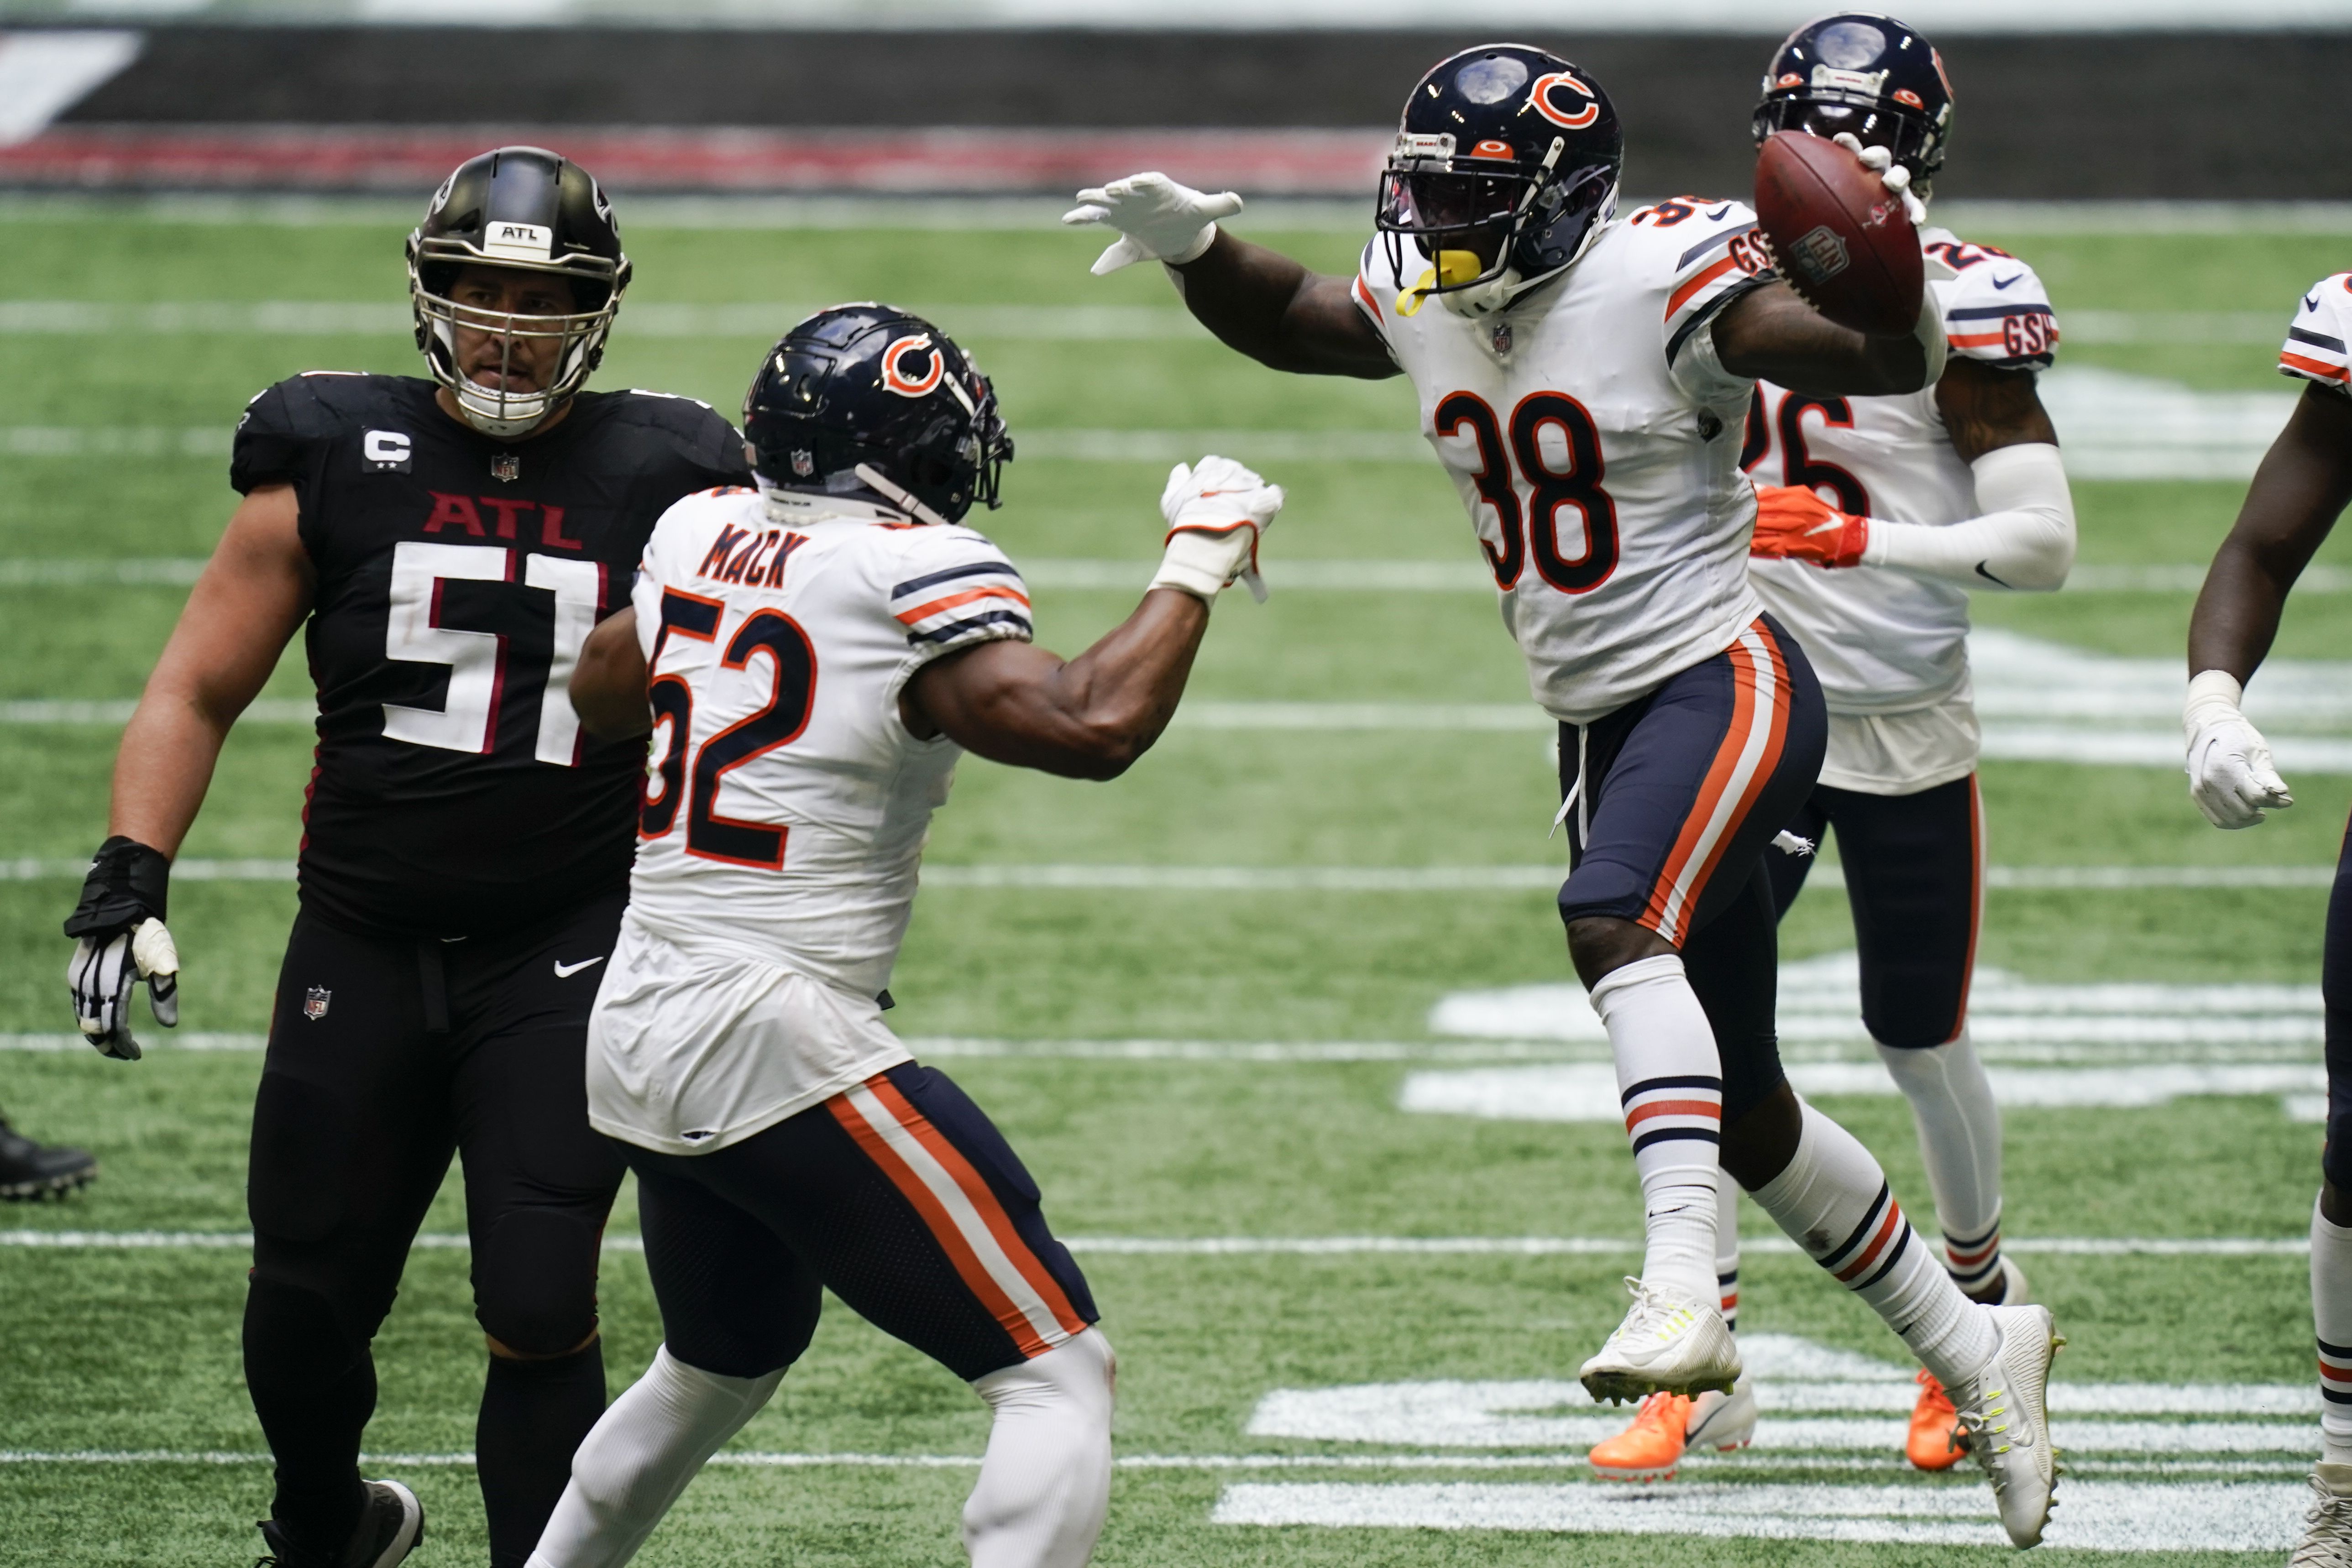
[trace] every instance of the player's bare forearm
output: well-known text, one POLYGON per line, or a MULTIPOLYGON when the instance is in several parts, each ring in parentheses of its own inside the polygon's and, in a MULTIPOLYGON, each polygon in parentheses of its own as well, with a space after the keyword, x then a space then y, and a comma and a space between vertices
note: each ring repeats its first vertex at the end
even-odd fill
POLYGON ((653 720, 647 696, 647 671, 637 636, 634 607, 626 607, 596 625, 583 643, 569 687, 570 699, 586 731, 601 739, 618 740, 649 733, 653 720))
POLYGON ((1383 379, 1400 373, 1378 333, 1355 305, 1349 278, 1314 273, 1296 260, 1220 230, 1208 250, 1193 261, 1172 268, 1179 292, 1192 313, 1226 345, 1276 370, 1299 373, 1348 375, 1364 379, 1383 379))
POLYGON ((1724 308, 1710 329, 1720 363, 1735 375, 1763 380, 1798 392, 1819 395, 1891 395, 1916 391, 1927 383, 1927 351, 1912 335, 1872 336, 1833 324, 1809 307, 1784 284, 1771 281, 1750 290, 1724 308))
POLYGON ((2192 616, 2189 645, 2189 674, 2218 668, 2245 683, 2270 650, 2287 593, 2352 497, 2352 397, 2315 387, 2307 390, 2260 465, 2234 525, 2213 559, 2192 616))
POLYGON ((1103 780, 1118 777, 1157 740, 1174 714, 1209 620, 1208 603, 1180 590, 1154 589, 1129 618, 1081 654, 1068 661, 1033 644, 1006 641, 988 643, 938 660, 914 676, 901 707, 918 734, 944 733, 968 750, 992 760, 1073 778, 1103 780))
POLYGON ((316 579, 299 534, 299 507, 290 485, 258 487, 241 503, 194 589, 124 732, 114 768, 109 831, 174 856, 204 800, 221 747, 231 727, 266 684, 290 637, 310 610, 316 579))
POLYGON ((2057 443, 2056 431, 2039 398, 2033 372, 1996 369, 1979 361, 1954 356, 1937 384, 1936 400, 1954 448, 1963 461, 1971 463, 1987 453, 2013 445, 2057 443))

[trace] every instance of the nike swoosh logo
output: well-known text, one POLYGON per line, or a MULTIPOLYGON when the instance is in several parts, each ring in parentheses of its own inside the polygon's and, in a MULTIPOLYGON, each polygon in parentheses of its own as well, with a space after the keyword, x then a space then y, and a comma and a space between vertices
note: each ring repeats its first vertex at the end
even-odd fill
POLYGON ((2305 311, 2315 311, 2319 302, 2316 295, 2304 297, 2302 303, 2305 311))
POLYGON ((1992 287, 1997 290, 2004 290, 2024 277, 2024 273, 2021 272, 2004 279, 1992 279, 1992 287))
POLYGON ((1707 214, 1710 221, 1720 221, 1729 210, 1732 204, 1727 203, 1707 214))
POLYGON ((1990 572, 1987 569, 1987 563, 1980 560, 1974 569, 1977 574, 1998 587, 2008 589, 2011 586, 1990 572))
POLYGON ((567 978, 575 974, 603 961, 605 956, 598 956, 569 965, 558 960, 553 962, 553 973, 560 978, 567 978))

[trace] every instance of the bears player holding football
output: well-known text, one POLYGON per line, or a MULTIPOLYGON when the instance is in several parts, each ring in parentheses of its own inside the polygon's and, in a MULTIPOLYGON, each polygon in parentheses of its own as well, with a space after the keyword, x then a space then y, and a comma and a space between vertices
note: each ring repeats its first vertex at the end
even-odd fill
POLYGON ((268 1546, 283 1568, 388 1568, 412 1551, 424 1528, 416 1498, 396 1482, 362 1480, 357 1454, 377 1393, 369 1343, 391 1305, 411 1240, 456 1152, 462 1153, 476 1312, 490 1349, 476 1445, 494 1565, 520 1565, 566 1483, 571 1453, 604 1409, 594 1287, 601 1233, 624 1166, 587 1121, 582 1073, 588 1015, 625 900, 643 747, 583 735, 566 688, 591 628, 626 603, 631 574, 656 517, 681 496, 748 478, 738 437, 707 405, 654 393, 586 392, 631 274, 609 204, 586 171, 536 148, 503 148, 467 161, 436 193, 406 248, 416 334, 433 379, 314 371, 256 397, 236 432, 230 480, 243 496, 128 725, 116 762, 110 827, 66 933, 79 939, 69 976, 81 1030, 107 1055, 136 1059, 129 997, 142 977, 160 1022, 173 1022, 178 958, 164 922, 170 864, 200 806, 226 735, 302 625, 320 715, 299 862, 300 903, 279 978, 254 1121, 248 1190, 255 1252, 243 1331, 247 1383, 278 1468, 268 1546))
POLYGON ((1114 1362, 1082 1273, 1045 1225, 1035 1184, 983 1113, 943 1073, 919 1065, 881 1019, 929 823, 964 751, 1071 778, 1112 779, 1153 743, 1175 710, 1218 592, 1254 567, 1283 493, 1226 458, 1176 468, 1160 502, 1169 532, 1164 561, 1129 620, 1067 663, 1035 646, 1023 579, 994 544, 960 521, 974 504, 997 505, 999 465, 1013 454, 990 385, 936 327, 885 306, 829 308, 798 326, 769 352, 748 392, 743 421, 760 485, 682 500, 661 519, 646 551, 633 606, 593 634, 572 693, 598 732, 655 737, 629 906, 590 1025, 588 1113, 636 1171, 648 1266, 663 1315, 665 1345, 583 1445, 532 1568, 615 1568, 632 1555, 704 1462, 762 1406, 811 1341, 824 1291, 967 1380, 994 1416, 962 1535, 975 1568, 1076 1568, 1089 1557, 1108 1505, 1114 1362))
MULTIPOLYGON (((2281 372, 2309 383, 2260 465, 2236 520, 2210 566, 2193 614, 2188 649, 2190 679, 2184 713, 2190 796, 2218 829, 2249 829, 2294 801, 2264 739, 2241 711, 2243 691, 2274 641, 2286 596, 2352 496, 2352 272, 2318 281, 2302 298, 2280 355, 2281 372)), ((2304 1539, 2290 1557, 2291 1568, 2346 1568, 2352 1563, 2352 831, 2348 829, 2327 908, 2322 967, 2329 1105, 2320 1186, 2310 1225, 2310 1283, 2316 1333, 2323 1451, 2310 1481, 2315 1496, 2304 1539)))
POLYGON ((1750 212, 1738 202, 1670 202, 1613 221, 1622 141, 1608 97, 1588 73, 1532 47, 1496 44, 1445 59, 1413 88, 1381 186, 1375 235, 1354 278, 1320 276, 1215 227, 1240 204, 1145 174, 1086 192, 1066 221, 1119 229, 1097 272, 1151 256, 1167 264, 1189 308, 1226 343, 1279 370, 1413 380, 1423 428, 1468 508, 1538 702, 1558 722, 1573 869, 1559 897, 1571 959, 1609 1032, 1644 1203, 1647 1246, 1632 1310, 1580 1375, 1597 1398, 1731 1389, 1741 1369, 1716 1283, 1717 1159, 1811 1255, 1877 1310, 1988 1434, 1976 1447, 2012 1541, 2039 1541, 2054 1486, 2042 1392, 2058 1340, 2046 1310, 1972 1303, 1915 1236, 1868 1151, 1791 1092, 1777 1061, 1775 906, 1763 856, 1812 792, 1826 745, 1824 698, 1801 649, 1757 599, 1747 576, 1757 501, 1738 465, 1741 423, 1759 380, 1825 396, 1909 394, 1936 381, 1946 355, 1944 322, 1928 297, 1910 335, 1868 338, 1822 319, 1772 276, 1750 212))
MULTIPOLYGON (((1913 1107, 1948 1271, 1971 1298, 1994 1305, 2026 1301, 2023 1275, 2000 1251, 2000 1116, 1967 1030, 1966 1007, 1981 908, 1982 815, 1975 777, 1979 738, 1967 662, 1969 590, 2048 591, 2062 586, 2074 557, 2075 519, 2054 433, 2035 392, 2035 372, 2050 365, 2059 335, 2044 289, 2028 265, 1928 226, 1921 231, 1950 353, 1933 387, 1896 397, 1840 397, 1759 382, 1748 410, 1741 465, 1759 489, 1750 580, 1767 610, 1796 635, 1821 680, 1830 714, 1822 780, 1788 827, 1808 841, 1835 831, 1859 947, 1863 1016, 1881 1057, 1913 1107)), ((1758 142, 1782 130, 1843 140, 1925 202, 1947 152, 1954 106, 1940 57, 1916 31, 1885 15, 1847 12, 1821 18, 1794 32, 1771 58, 1752 123, 1758 142)), ((1654 1395, 1631 1428, 1591 1451, 1597 1474, 1637 1480, 1670 1475, 1685 1447, 1740 1447, 1755 1429, 1755 1400, 1743 1385, 1729 1394, 1654 1395)), ((1906 1451, 1916 1467, 1946 1469, 1963 1457, 1954 1405, 1936 1375, 1924 1370, 1906 1451)), ((1727 1316, 1736 1322, 1738 1265, 1736 1189, 1725 1183, 1717 1228, 1717 1271, 1727 1316)), ((1784 915, 1804 884, 1809 856, 1765 856, 1777 908, 1784 915)))

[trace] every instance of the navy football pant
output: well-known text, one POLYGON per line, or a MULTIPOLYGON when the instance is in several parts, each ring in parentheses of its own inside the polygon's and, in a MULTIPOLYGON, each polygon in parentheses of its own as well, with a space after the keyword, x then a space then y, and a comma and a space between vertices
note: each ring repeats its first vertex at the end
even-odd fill
POLYGON ((2325 1009, 2325 1052, 2329 1090, 2329 1111, 2322 1168, 2326 1180, 2344 1192, 2352 1194, 2352 826, 2347 829, 2329 900, 2325 930, 2322 982, 2325 1009))
POLYGON ((594 1335, 600 1233, 625 1168, 615 1151, 585 1120, 585 1026, 625 899, 616 894, 538 931, 458 942, 362 936, 298 916, 281 972, 253 1125, 247 1201, 256 1240, 244 1334, 247 1383, 278 1464, 275 1516, 307 1548, 339 1550, 357 1514, 359 1440, 376 1400, 369 1343, 391 1307, 411 1243, 455 1154, 462 1154, 476 1315, 484 1331, 525 1360, 493 1357, 477 1447, 496 1563, 522 1563, 562 1490, 572 1451, 603 1410, 604 1384, 594 1335))
POLYGON ((1579 797, 1568 813, 1572 871, 1558 897, 1562 920, 1605 915, 1638 923, 1675 946, 1717 1038, 1724 1082, 1724 1120, 1735 1121, 1782 1082, 1773 1016, 1777 998, 1777 932, 1771 889, 1759 862, 1778 856, 1768 846, 1813 789, 1825 751, 1828 719, 1817 679, 1797 643, 1768 614, 1752 622, 1728 650, 1675 674, 1643 698, 1583 727, 1562 725, 1559 735, 1561 794, 1579 797))
POLYGON ((944 1073, 908 1062, 740 1142, 708 1152, 677 1155, 614 1143, 638 1176, 641 1228, 669 1353, 683 1364, 726 1377, 757 1378, 796 1362, 813 1336, 824 1288, 877 1327, 939 1361, 967 1383, 1046 1353, 1098 1319, 1082 1272, 1046 1227, 1035 1183, 987 1116, 944 1073))
MULTIPOLYGON (((1875 1041, 1899 1049, 1927 1048, 1954 1040, 1965 1021, 1982 904, 1983 832, 1980 798, 1974 775, 1908 795, 1883 796, 1819 786, 1789 823, 1789 831, 1820 843, 1827 831, 1835 832, 1856 937, 1864 1022, 1875 1041)), ((1776 853, 1764 857, 1778 912, 1784 915, 1804 884, 1812 859, 1776 853)))

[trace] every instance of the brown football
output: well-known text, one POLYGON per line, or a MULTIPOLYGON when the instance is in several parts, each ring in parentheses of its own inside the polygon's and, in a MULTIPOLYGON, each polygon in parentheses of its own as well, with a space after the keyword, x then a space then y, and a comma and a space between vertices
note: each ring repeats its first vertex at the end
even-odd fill
POLYGON ((1838 324, 1867 333, 1896 335, 1910 333, 1917 319, 1925 283, 1921 245, 1901 199, 1850 151, 1829 140, 1801 132, 1780 131, 1763 142, 1756 166, 1755 206, 1781 277, 1821 314, 1838 324))

